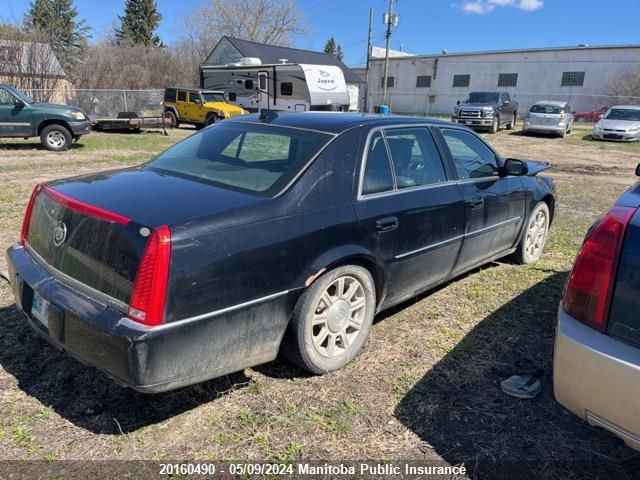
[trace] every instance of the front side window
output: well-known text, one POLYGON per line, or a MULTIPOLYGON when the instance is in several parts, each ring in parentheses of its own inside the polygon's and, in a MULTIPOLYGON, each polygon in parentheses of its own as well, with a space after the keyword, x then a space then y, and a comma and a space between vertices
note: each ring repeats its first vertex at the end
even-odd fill
POLYGON ((301 170, 334 136, 328 134, 312 131, 267 125, 257 125, 223 122, 188 138, 170 148, 150 162, 144 167, 151 169, 237 190, 268 196, 274 195, 287 185, 301 170))
POLYGON ((190 94, 189 92, 189 101, 192 103, 199 104, 203 103, 201 101, 200 94, 195 92, 191 92, 190 94))
POLYGON ((462 130, 452 129, 443 129, 442 134, 451 153, 458 175, 460 179, 472 179, 497 176, 498 172, 497 158, 494 152, 477 137, 473 134, 462 130))
POLYGON ((430 132, 425 128, 409 128, 405 129, 388 129, 385 134, 391 155, 398 189, 438 183, 447 180, 443 164, 430 132))
POLYGON ((376 132, 371 139, 367 153, 362 192, 364 194, 370 194, 383 192, 393 190, 393 178, 389 159, 386 146, 383 138, 380 132, 376 132))

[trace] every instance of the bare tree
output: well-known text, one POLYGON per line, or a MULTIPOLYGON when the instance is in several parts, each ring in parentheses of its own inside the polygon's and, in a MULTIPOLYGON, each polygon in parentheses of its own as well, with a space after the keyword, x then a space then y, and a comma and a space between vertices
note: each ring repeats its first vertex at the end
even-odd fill
POLYGON ((636 97, 632 103, 640 103, 640 67, 628 70, 623 72, 613 79, 610 85, 610 90, 613 95, 619 96, 636 97))
POLYGON ((199 77, 199 67, 220 39, 224 36, 229 36, 272 45, 290 45, 293 35, 303 35, 309 32, 296 0, 210 0, 210 2, 195 9, 181 20, 181 34, 174 48, 178 53, 184 71, 190 75, 191 83, 196 83, 199 77))
POLYGON ((26 35, 19 27, 5 26, 1 29, 2 35, 0 42, 0 77, 3 81, 31 94, 41 101, 50 101, 55 93, 54 89, 61 88, 66 76, 50 45, 46 41, 47 35, 43 32, 35 30, 26 35))

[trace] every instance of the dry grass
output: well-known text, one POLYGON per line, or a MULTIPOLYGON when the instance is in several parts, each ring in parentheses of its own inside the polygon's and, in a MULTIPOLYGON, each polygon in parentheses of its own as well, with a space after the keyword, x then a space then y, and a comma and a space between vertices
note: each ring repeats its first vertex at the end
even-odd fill
MULTIPOLYGON (((555 314, 564 281, 587 226, 634 180, 633 171, 640 155, 625 146, 545 138, 527 137, 504 132, 488 137, 504 155, 552 161, 560 198, 556 218, 543 261, 528 267, 496 262, 379 316, 361 356, 344 370, 322 377, 310 376, 280 361, 172 393, 146 396, 123 389, 99 373, 59 353, 30 332, 15 309, 8 284, 0 283, 0 445, 3 459, 190 459, 267 459, 286 461, 301 459, 387 459, 434 458, 469 466, 478 478, 594 478, 608 471, 612 478, 630 478, 638 468, 638 454, 607 433, 591 428, 559 406, 553 399, 551 377, 555 314), (520 401, 501 394, 499 381, 515 372, 541 367, 546 371, 544 391, 536 400, 520 401)), ((35 181, 140 162, 187 132, 180 130, 169 138, 97 135, 86 138, 87 147, 60 155, 14 146, 1 151, 0 166, 0 246, 7 247, 17 236, 26 200, 35 181)))

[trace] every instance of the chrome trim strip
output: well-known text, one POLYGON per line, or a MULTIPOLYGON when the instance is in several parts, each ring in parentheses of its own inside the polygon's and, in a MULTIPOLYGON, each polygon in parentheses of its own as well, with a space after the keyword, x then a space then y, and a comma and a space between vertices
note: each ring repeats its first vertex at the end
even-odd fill
POLYGON ((453 242, 462 238, 465 238, 498 228, 505 225, 518 221, 522 216, 518 216, 475 231, 456 236, 421 248, 400 254, 395 256, 394 259, 401 259, 405 257, 439 247, 449 243, 453 242))
POLYGON ((128 318, 122 318, 117 324, 138 330, 153 332, 173 328, 182 325, 227 313, 264 302, 270 300, 275 299, 288 294, 292 290, 287 290, 269 295, 242 303, 234 305, 218 310, 187 318, 156 326, 149 326, 135 321, 128 318))
POLYGON ((122 301, 97 290, 92 287, 81 282, 60 271, 46 262, 28 243, 25 243, 25 249, 36 263, 45 270, 56 280, 77 291, 82 294, 90 297, 105 305, 113 307, 120 311, 124 312, 128 312, 128 305, 122 301))
POLYGON ((486 231, 492 230, 508 224, 511 223, 515 222, 521 219, 521 215, 516 217, 512 218, 495 224, 487 227, 470 232, 465 233, 465 237, 467 237, 475 235, 482 233, 486 231))
POLYGON ((393 258, 397 259, 401 259, 405 257, 432 249, 436 248, 455 241, 464 238, 465 235, 459 235, 442 241, 411 251, 397 255, 393 258))
POLYGON ((30 126, 31 124, 27 122, 0 122, 0 127, 5 126, 9 127, 22 126, 30 126))

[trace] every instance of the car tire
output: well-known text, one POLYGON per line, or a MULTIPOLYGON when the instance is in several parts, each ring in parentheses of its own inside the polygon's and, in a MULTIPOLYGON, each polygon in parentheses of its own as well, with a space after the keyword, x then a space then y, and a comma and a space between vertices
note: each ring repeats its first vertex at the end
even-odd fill
POLYGON ((507 126, 507 130, 510 130, 516 127, 517 117, 516 113, 514 113, 511 121, 507 126))
POLYGON ((71 133, 65 126, 57 124, 52 124, 43 128, 40 135, 41 145, 46 149, 52 151, 61 151, 68 150, 72 144, 73 138, 71 133))
POLYGON ((180 122, 177 116, 174 111, 170 110, 166 112, 170 120, 170 127, 173 128, 178 128, 180 124, 180 122))
POLYGON ((200 130, 204 128, 205 126, 205 124, 198 123, 194 123, 194 126, 196 130, 200 130))
POLYGON ((210 115, 206 118, 205 125, 205 126, 209 126, 215 123, 216 122, 216 118, 215 115, 210 115))
POLYGON ((496 133, 499 131, 500 127, 500 120, 499 116, 495 116, 492 124, 490 130, 491 133, 496 133))
POLYGON ((519 264, 529 264, 537 262, 541 257, 548 234, 550 222, 550 213, 549 208, 546 202, 543 201, 536 204, 529 215, 524 225, 519 244, 513 255, 513 260, 519 264))
POLYGON ((293 315, 284 338, 283 353, 289 361, 314 374, 324 374, 344 367, 358 355, 369 333, 375 313, 376 301, 375 285, 370 273, 365 268, 354 265, 346 265, 327 272, 313 283, 300 297, 294 309, 293 315))

